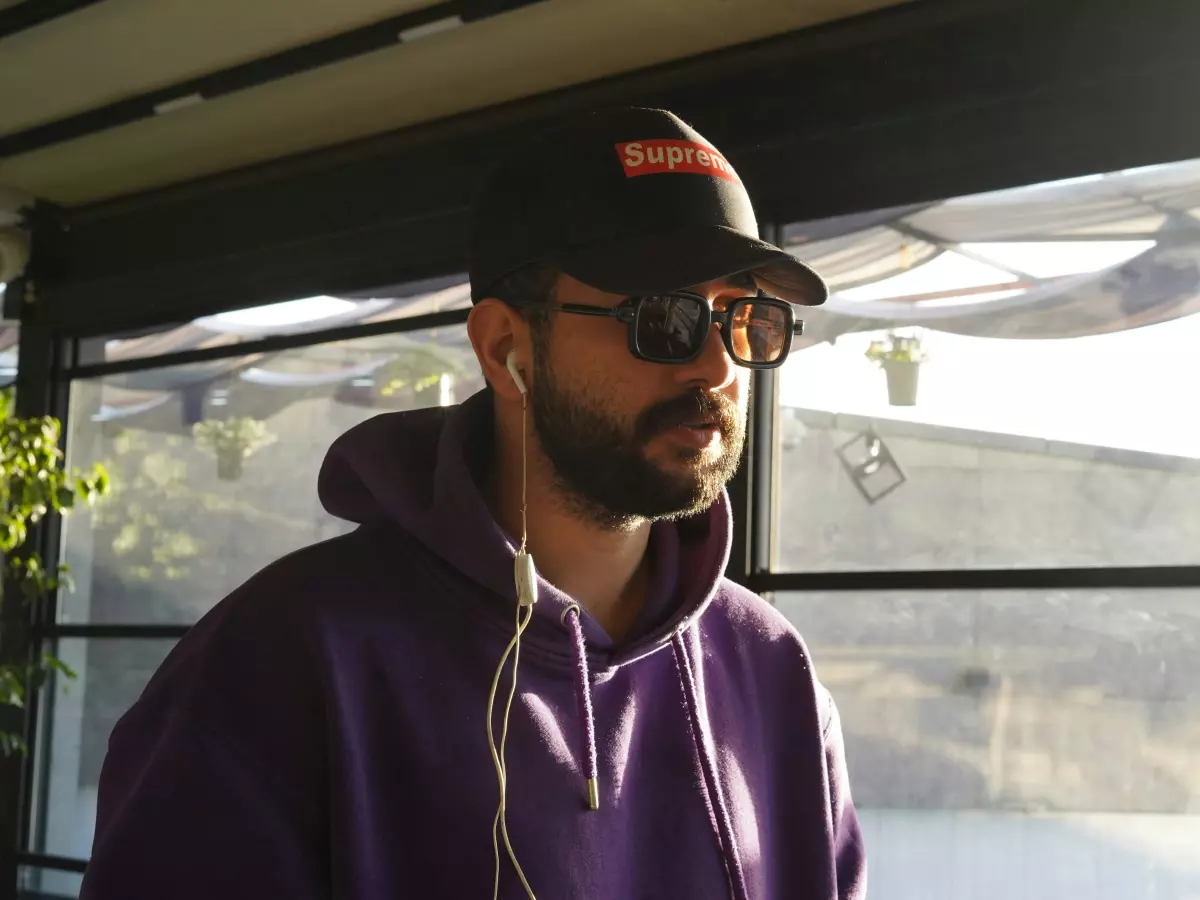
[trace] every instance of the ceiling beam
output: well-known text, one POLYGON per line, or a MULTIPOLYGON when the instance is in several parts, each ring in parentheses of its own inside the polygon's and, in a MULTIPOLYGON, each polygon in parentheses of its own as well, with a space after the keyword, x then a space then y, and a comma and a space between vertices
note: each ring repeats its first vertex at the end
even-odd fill
POLYGON ((891 223, 887 227, 900 234, 937 246, 943 250, 951 250, 962 256, 1014 276, 1020 279, 1030 279, 1035 278, 1031 274, 1005 264, 999 263, 971 250, 964 248, 955 242, 915 226, 905 220, 901 219, 891 223))
POLYGON ((0 9, 0 40, 15 34, 97 3, 102 0, 26 0, 17 4, 0 9))
POLYGON ((544 0, 446 0, 430 6, 224 69, 0 137, 0 159, 26 153, 180 109, 426 36, 443 23, 461 25, 544 0))

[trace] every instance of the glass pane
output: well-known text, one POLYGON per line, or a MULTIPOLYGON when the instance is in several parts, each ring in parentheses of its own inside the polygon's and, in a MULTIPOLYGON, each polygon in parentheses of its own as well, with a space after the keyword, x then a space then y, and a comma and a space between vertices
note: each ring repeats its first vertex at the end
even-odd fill
POLYGON ((75 900, 79 895, 82 884, 82 875, 77 873, 34 867, 23 866, 18 868, 18 887, 17 900, 75 900))
POLYGON ((92 354, 110 362, 149 357, 195 349, 230 345, 277 335, 307 333, 339 327, 400 319, 471 307, 469 285, 465 275, 453 275, 352 295, 307 297, 202 317, 184 325, 150 329, 101 341, 103 354, 92 354))
POLYGON ((1200 561, 1200 433, 1194 409, 1194 349, 1200 342, 1200 172, 1199 161, 1071 180, 839 220, 789 226, 790 250, 829 276, 834 291, 826 307, 804 311, 806 329, 780 373, 780 418, 773 555, 780 569, 815 570, 1194 564, 1200 561))
MULTIPOLYGON (((39 746, 49 746, 49 759, 39 758, 38 791, 34 814, 35 852, 86 860, 90 855, 95 824, 98 781, 110 734, 120 717, 137 700, 146 684, 175 644, 173 640, 145 639, 59 639, 57 654, 77 675, 73 681, 56 676, 45 690, 39 746)), ((57 873, 43 873, 42 890, 51 892, 50 883, 60 884, 57 873)))
POLYGON ((389 411, 455 403, 481 388, 483 382, 463 325, 422 332, 410 332, 321 345, 269 355, 244 356, 208 363, 149 370, 73 382, 69 447, 73 466, 102 462, 113 478, 113 493, 93 512, 71 516, 65 525, 64 556, 75 576, 76 590, 60 601, 60 619, 65 622, 191 624, 223 597, 268 563, 301 547, 348 532, 353 526, 327 515, 317 499, 317 474, 327 449, 338 436, 366 418, 389 411))
POLYGON ((1200 675, 1200 589, 1161 591, 799 593, 776 594, 777 606, 806 638, 819 676, 838 702, 845 737, 852 792, 863 821, 871 867, 871 896, 953 900, 960 897, 1083 898, 1190 898, 1200 895, 1200 675))
MULTIPOLYGON (((16 377, 19 336, 19 324, 6 321, 0 324, 0 388, 10 387, 14 382, 16 377)), ((0 303, 3 303, 3 293, 0 291, 0 303)))

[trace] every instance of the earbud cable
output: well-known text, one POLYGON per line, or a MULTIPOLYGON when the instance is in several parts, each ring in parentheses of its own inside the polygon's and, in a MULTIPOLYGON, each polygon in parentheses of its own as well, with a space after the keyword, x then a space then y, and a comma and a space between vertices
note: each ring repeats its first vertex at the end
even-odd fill
POLYGON ((528 393, 522 393, 522 483, 521 506, 521 518, 522 522, 520 552, 527 552, 527 431, 528 393))
MULTIPOLYGON (((506 811, 507 774, 505 752, 511 709, 517 686, 521 636, 528 626, 533 614, 532 604, 523 607, 518 595, 514 634, 506 647, 493 677, 489 693, 487 711, 487 736, 499 787, 499 802, 492 829, 494 860, 494 883, 493 900, 498 900, 500 871, 499 841, 502 836, 507 853, 530 900, 537 900, 518 861, 507 830, 506 811), (493 723, 495 700, 504 669, 510 655, 513 660, 512 678, 503 712, 500 741, 497 748, 493 723)), ((527 396, 523 394, 522 421, 522 528, 520 553, 526 553, 527 541, 527 507, 526 503, 527 471, 526 438, 527 396)))

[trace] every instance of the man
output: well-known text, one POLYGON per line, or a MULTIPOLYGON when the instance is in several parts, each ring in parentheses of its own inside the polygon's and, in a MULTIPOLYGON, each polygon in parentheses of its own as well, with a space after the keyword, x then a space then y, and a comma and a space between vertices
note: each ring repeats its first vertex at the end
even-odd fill
POLYGON ((470 338, 491 389, 455 408, 378 416, 338 439, 325 462, 318 489, 329 511, 362 525, 355 533, 296 553, 265 570, 208 614, 179 645, 114 732, 101 783, 95 848, 81 895, 87 900, 274 898, 526 897, 557 898, 859 898, 865 894, 865 853, 849 793, 837 714, 795 631, 773 608, 721 576, 729 553, 730 512, 722 487, 737 466, 746 424, 749 367, 779 365, 789 350, 796 304, 820 304, 826 292, 819 278, 785 253, 760 241, 747 193, 726 158, 672 114, 653 110, 622 110, 584 117, 534 144, 491 175, 472 213, 470 338), (514 559, 528 550, 538 569, 536 602, 514 583, 514 559))

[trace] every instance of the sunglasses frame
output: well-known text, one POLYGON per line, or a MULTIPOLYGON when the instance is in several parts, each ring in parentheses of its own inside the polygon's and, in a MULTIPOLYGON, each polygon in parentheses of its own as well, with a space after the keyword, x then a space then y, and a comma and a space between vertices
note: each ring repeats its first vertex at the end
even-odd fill
POLYGON ((677 359, 660 359, 643 352, 638 343, 638 328, 642 305, 646 300, 659 297, 687 299, 699 303, 705 321, 702 330, 707 334, 714 324, 718 325, 726 351, 736 365, 753 369, 770 369, 779 367, 789 357, 793 336, 803 334, 803 321, 796 318, 794 306, 787 301, 764 295, 739 297, 729 302, 723 310, 714 310, 706 297, 686 291, 672 291, 646 295, 631 296, 614 308, 574 303, 546 304, 535 302, 509 302, 509 305, 582 315, 613 318, 626 325, 629 349, 632 355, 639 360, 666 365, 681 365, 693 362, 703 353, 707 340, 700 341, 696 349, 688 357, 677 359), (741 360, 735 353, 732 344, 732 333, 729 325, 735 312, 747 303, 761 303, 783 309, 792 323, 786 330, 783 347, 777 361, 758 363, 741 360))

